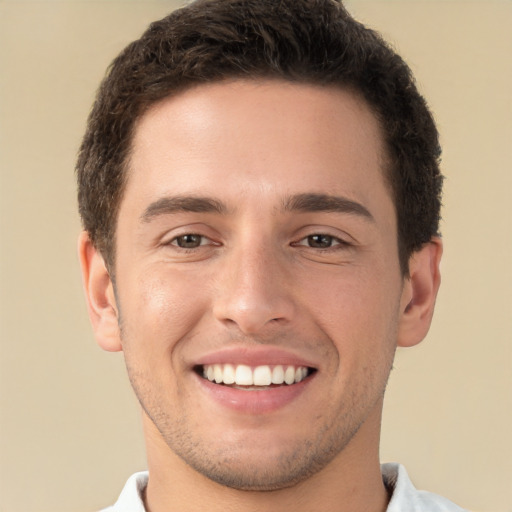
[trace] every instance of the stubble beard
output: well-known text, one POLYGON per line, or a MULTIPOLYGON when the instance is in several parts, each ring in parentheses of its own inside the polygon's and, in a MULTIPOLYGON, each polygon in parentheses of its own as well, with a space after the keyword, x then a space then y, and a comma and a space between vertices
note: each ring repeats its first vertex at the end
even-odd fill
MULTIPOLYGON (((243 445, 251 444, 249 440, 245 442, 222 446, 213 449, 209 441, 194 435, 194 424, 183 410, 180 419, 175 418, 161 406, 169 400, 154 383, 154 376, 151 371, 143 372, 132 366, 125 350, 125 361, 129 378, 141 407, 171 451, 197 472, 212 481, 229 488, 244 491, 273 491, 292 487, 309 478, 323 469, 346 448, 356 435, 372 411, 381 406, 394 358, 395 346, 386 357, 388 361, 387 367, 381 368, 381 376, 376 376, 372 368, 366 368, 367 379, 349 394, 324 424, 311 437, 295 442, 293 446, 288 445, 268 461, 256 460, 253 453, 247 458, 243 451, 243 445)), ((120 322, 122 339, 126 340, 124 325, 120 322)))
POLYGON ((318 433, 315 437, 285 448, 278 455, 266 460, 254 460, 254 452, 248 456, 237 447, 226 448, 212 453, 192 439, 186 430, 179 427, 170 435, 166 435, 159 429, 167 444, 181 459, 196 471, 211 480, 223 486, 242 491, 273 491, 292 487, 306 480, 326 467, 345 447, 359 429, 359 424, 352 431, 338 432, 329 434, 325 432, 318 433))
MULTIPOLYGON (((337 414, 331 416, 323 427, 312 433, 312 437, 295 442, 287 446, 281 446, 279 452, 269 458, 264 449, 258 451, 259 456, 255 456, 256 450, 246 452, 244 448, 251 444, 249 439, 244 442, 214 446, 207 440, 195 435, 194 422, 185 414, 179 419, 174 418, 161 407, 164 397, 155 400, 155 394, 148 384, 151 380, 134 371, 127 363, 129 377, 138 399, 145 413, 169 448, 173 452, 188 465, 203 476, 223 486, 242 491, 272 491, 289 488, 306 480, 323 469, 348 446, 367 418, 357 402, 362 395, 358 392, 343 404, 339 405, 337 414)), ((382 391, 368 411, 373 410, 383 397, 385 385, 382 391)))

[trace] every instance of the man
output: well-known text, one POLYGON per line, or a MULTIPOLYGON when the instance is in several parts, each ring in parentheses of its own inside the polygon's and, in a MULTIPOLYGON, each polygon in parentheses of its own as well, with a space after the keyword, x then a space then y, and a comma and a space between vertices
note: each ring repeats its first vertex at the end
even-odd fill
POLYGON ((337 1, 324 0, 199 0, 154 24, 116 58, 98 93, 78 159, 79 203, 84 226, 79 248, 89 312, 98 343, 107 351, 123 351, 130 380, 142 407, 149 471, 132 476, 112 511, 330 511, 453 511, 462 510, 441 497, 415 490, 401 465, 379 465, 378 449, 383 398, 396 347, 419 344, 429 329, 440 279, 439 268, 442 246, 438 233, 441 185, 437 130, 405 64, 375 33, 354 21, 337 1))

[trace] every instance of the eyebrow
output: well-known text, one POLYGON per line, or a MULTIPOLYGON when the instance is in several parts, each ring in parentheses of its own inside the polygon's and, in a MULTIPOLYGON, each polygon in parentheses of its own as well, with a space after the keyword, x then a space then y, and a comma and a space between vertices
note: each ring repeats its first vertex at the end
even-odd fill
MULTIPOLYGON (((369 220, 375 221, 369 210, 359 203, 343 197, 326 194, 305 193, 291 196, 283 200, 282 210, 286 212, 331 212, 357 215, 369 220)), ((228 210, 225 204, 213 198, 190 196, 168 196, 159 199, 150 204, 141 215, 141 222, 149 222, 154 218, 159 216, 183 212, 227 214, 228 210)))
POLYGON ((295 195, 285 200, 283 207, 284 210, 293 212, 297 211, 302 212, 331 212, 349 214, 360 216, 369 220, 374 221, 374 217, 366 207, 359 203, 344 197, 336 196, 325 194, 306 193, 295 195))
POLYGON ((171 196, 159 199, 149 205, 144 211, 141 216, 142 222, 149 222, 154 218, 161 215, 172 214, 181 212, 204 213, 214 213, 223 214, 227 213, 227 207, 222 203, 214 199, 205 197, 185 196, 171 196))

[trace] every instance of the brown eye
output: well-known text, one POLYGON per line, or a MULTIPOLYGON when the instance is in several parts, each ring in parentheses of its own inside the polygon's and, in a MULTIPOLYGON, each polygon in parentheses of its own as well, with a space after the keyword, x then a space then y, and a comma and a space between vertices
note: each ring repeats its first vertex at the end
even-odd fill
POLYGON ((175 238, 173 241, 174 244, 181 248, 191 249, 199 247, 203 244, 203 238, 201 235, 191 234, 186 234, 175 238))
POLYGON ((322 234, 315 234, 307 237, 307 242, 309 247, 316 248, 328 248, 332 246, 335 240, 333 236, 322 234))

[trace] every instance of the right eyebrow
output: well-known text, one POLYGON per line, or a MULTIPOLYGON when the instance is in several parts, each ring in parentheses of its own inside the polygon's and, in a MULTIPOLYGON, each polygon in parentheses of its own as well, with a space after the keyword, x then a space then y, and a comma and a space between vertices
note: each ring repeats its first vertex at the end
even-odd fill
POLYGON ((225 205, 219 201, 212 198, 191 196, 168 196, 159 199, 153 202, 145 209, 140 218, 142 222, 149 222, 156 217, 181 212, 206 213, 214 213, 223 214, 227 213, 227 209, 225 205))
POLYGON ((286 199, 283 206, 285 211, 314 212, 335 212, 347 214, 356 215, 364 219, 374 222, 374 217, 366 207, 359 203, 344 197, 329 195, 330 194, 306 193, 292 196, 286 199))

